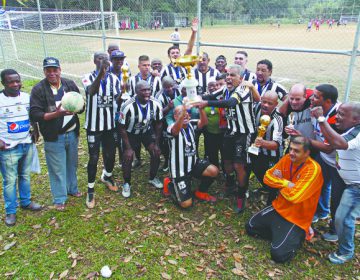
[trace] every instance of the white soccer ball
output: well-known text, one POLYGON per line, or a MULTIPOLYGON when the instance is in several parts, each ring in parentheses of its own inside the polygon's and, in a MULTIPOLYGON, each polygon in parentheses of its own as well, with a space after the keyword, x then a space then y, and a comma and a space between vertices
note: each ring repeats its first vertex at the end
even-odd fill
POLYGON ((64 110, 66 110, 70 112, 76 113, 82 110, 84 106, 84 99, 82 95, 80 93, 76 92, 69 92, 65 93, 61 101, 61 104, 64 110))

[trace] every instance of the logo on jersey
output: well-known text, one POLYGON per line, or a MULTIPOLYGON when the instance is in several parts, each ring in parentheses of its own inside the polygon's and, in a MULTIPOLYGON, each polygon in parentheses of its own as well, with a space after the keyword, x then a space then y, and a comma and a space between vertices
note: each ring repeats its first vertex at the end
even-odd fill
POLYGON ((29 120, 23 120, 25 121, 11 122, 7 122, 8 132, 9 133, 11 134, 18 133, 28 132, 30 128, 30 124, 29 120))

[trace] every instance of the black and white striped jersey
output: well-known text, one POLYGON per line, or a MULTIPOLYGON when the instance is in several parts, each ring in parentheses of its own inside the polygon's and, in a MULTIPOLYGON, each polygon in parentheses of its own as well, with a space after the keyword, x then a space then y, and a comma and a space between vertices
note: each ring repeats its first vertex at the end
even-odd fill
POLYGON ((130 80, 130 88, 129 93, 131 97, 135 95, 136 95, 135 88, 136 84, 141 80, 143 80, 147 82, 150 86, 151 94, 151 96, 155 97, 162 87, 160 78, 156 76, 154 76, 149 73, 146 79, 142 79, 141 74, 139 73, 136 75, 131 77, 130 80))
POLYGON ((85 75, 85 76, 82 80, 83 85, 85 90, 87 103, 86 104, 86 108, 85 129, 89 131, 103 131, 110 130, 115 128, 115 116, 117 108, 116 100, 116 96, 121 92, 119 79, 113 74, 109 72, 105 73, 105 78, 101 81, 98 92, 91 97, 88 91, 89 86, 93 83, 98 74, 97 70, 85 75))
POLYGON ((246 134, 255 132, 255 118, 253 108, 253 97, 249 87, 239 85, 233 92, 229 92, 228 88, 224 88, 223 93, 225 101, 231 97, 236 99, 237 103, 235 107, 230 108, 226 108, 227 130, 227 134, 232 135, 242 133, 246 133, 246 134))
POLYGON ((163 68, 160 75, 161 79, 162 80, 165 76, 169 76, 178 84, 179 84, 186 78, 187 72, 185 68, 180 66, 175 67, 171 64, 169 64, 164 67, 163 68))
MULTIPOLYGON (((275 110, 270 114, 271 121, 267 128, 266 132, 264 136, 264 140, 270 141, 274 141, 278 143, 278 149, 276 150, 268 150, 264 148, 260 148, 260 152, 265 155, 273 157, 280 158, 283 152, 282 141, 283 143, 282 137, 284 125, 283 127, 283 119, 281 115, 277 110, 278 109, 274 109, 275 110)), ((256 125, 257 127, 261 125, 260 122, 260 117, 262 116, 261 111, 261 103, 257 103, 255 107, 255 111, 256 125)))
POLYGON ((151 97, 149 101, 146 105, 141 104, 138 100, 136 96, 133 97, 123 103, 120 110, 120 115, 119 120, 120 124, 124 125, 127 132, 134 134, 141 134, 145 133, 150 130, 153 125, 154 121, 161 121, 163 117, 162 112, 161 104, 155 98, 151 97))
POLYGON ((257 75, 253 72, 249 71, 251 70, 245 69, 243 76, 243 80, 247 81, 251 81, 251 82, 255 80, 256 82, 257 78, 257 75))
POLYGON ((257 84, 258 88, 258 91, 261 96, 267 91, 272 90, 270 91, 275 91, 277 94, 279 99, 282 100, 286 95, 287 97, 288 92, 285 87, 276 82, 270 78, 265 85, 261 86, 258 82, 257 84))
POLYGON ((158 93, 155 98, 161 103, 162 107, 163 108, 164 108, 168 105, 171 100, 173 100, 181 94, 179 90, 177 89, 173 89, 174 98, 172 98, 168 95, 162 90, 159 92, 158 93))
POLYGON ((169 157, 169 167, 170 173, 172 178, 179 178, 189 174, 192 170, 196 162, 197 158, 195 138, 195 125, 198 121, 189 123, 186 129, 182 128, 178 136, 174 136, 171 134, 171 130, 174 124, 170 125, 167 130, 168 132, 170 152, 169 157))
POLYGON ((207 88, 210 78, 215 78, 220 75, 218 70, 211 67, 209 67, 208 71, 205 73, 200 72, 196 67, 193 71, 193 75, 198 82, 197 92, 199 96, 207 92, 207 88))

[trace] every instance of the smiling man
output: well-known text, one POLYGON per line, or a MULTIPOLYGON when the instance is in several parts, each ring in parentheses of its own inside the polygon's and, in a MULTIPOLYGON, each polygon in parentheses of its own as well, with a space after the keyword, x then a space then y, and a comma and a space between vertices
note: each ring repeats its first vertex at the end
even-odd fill
POLYGON ((344 181, 346 186, 342 194, 340 203, 336 210, 335 219, 335 226, 338 237, 338 250, 328 255, 330 262, 337 264, 342 264, 354 258, 355 246, 354 240, 356 219, 360 216, 360 181, 359 177, 360 167, 360 103, 352 103, 345 103, 339 106, 336 118, 336 128, 343 133, 340 134, 335 131, 326 120, 322 107, 315 107, 312 111, 313 116, 318 120, 321 131, 324 137, 332 148, 336 149, 337 155, 337 161, 336 166, 341 177, 344 181))
POLYGON ((30 174, 33 152, 31 145, 30 122, 28 113, 30 95, 20 91, 22 85, 20 76, 14 69, 6 69, 1 72, 1 82, 5 88, 0 93, 0 169, 3 180, 2 184, 3 188, 4 202, 6 215, 4 223, 8 226, 12 226, 16 224, 17 200, 17 185, 18 187, 19 199, 21 208, 31 210, 40 210, 43 208, 38 204, 31 201, 30 174))
POLYGON ((283 151, 282 146, 283 120, 279 112, 277 111, 278 99, 277 93, 273 91, 266 91, 261 97, 261 102, 255 106, 255 119, 257 128, 261 125, 260 118, 264 115, 270 116, 271 120, 270 124, 267 127, 265 134, 263 138, 257 137, 254 143, 256 147, 259 147, 259 155, 254 155, 249 153, 251 161, 251 169, 254 173, 259 181, 263 186, 265 190, 269 192, 268 203, 269 206, 276 197, 277 193, 276 189, 269 188, 262 182, 266 171, 277 163, 282 155, 283 151))
POLYGON ((72 91, 79 92, 78 88, 72 80, 66 79, 61 77, 61 70, 59 60, 53 57, 46 57, 43 62, 43 69, 45 78, 32 88, 30 103, 30 118, 35 122, 39 123, 40 130, 44 140, 44 147, 50 182, 50 186, 53 197, 53 202, 56 209, 60 211, 64 210, 68 194, 77 197, 82 196, 78 189, 77 174, 78 152, 78 141, 80 124, 78 116, 71 112, 64 110, 61 106, 61 100, 65 93, 72 91))
POLYGON ((285 100, 287 95, 287 91, 283 86, 276 82, 271 78, 273 67, 273 66, 270 60, 265 59, 260 61, 257 64, 256 73, 258 90, 260 95, 261 95, 267 91, 270 90, 274 91, 278 94, 278 98, 283 101, 285 100))
POLYGON ((253 216, 246 225, 246 230, 249 235, 258 236, 262 238, 271 240, 271 257, 276 262, 282 263, 290 261, 300 247, 305 238, 306 232, 310 227, 317 205, 321 190, 323 179, 319 164, 310 157, 310 143, 308 139, 302 136, 297 136, 291 139, 289 153, 282 158, 276 165, 267 171, 264 177, 264 183, 268 186, 278 190, 279 194, 276 199, 272 202, 272 205, 265 208, 253 216))

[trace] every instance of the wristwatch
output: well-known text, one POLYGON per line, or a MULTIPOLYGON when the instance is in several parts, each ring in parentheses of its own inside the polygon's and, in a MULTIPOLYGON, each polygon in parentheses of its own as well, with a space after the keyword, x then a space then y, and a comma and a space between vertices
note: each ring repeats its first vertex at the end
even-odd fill
POLYGON ((321 123, 325 122, 326 118, 323 116, 319 116, 317 119, 318 122, 321 123))

